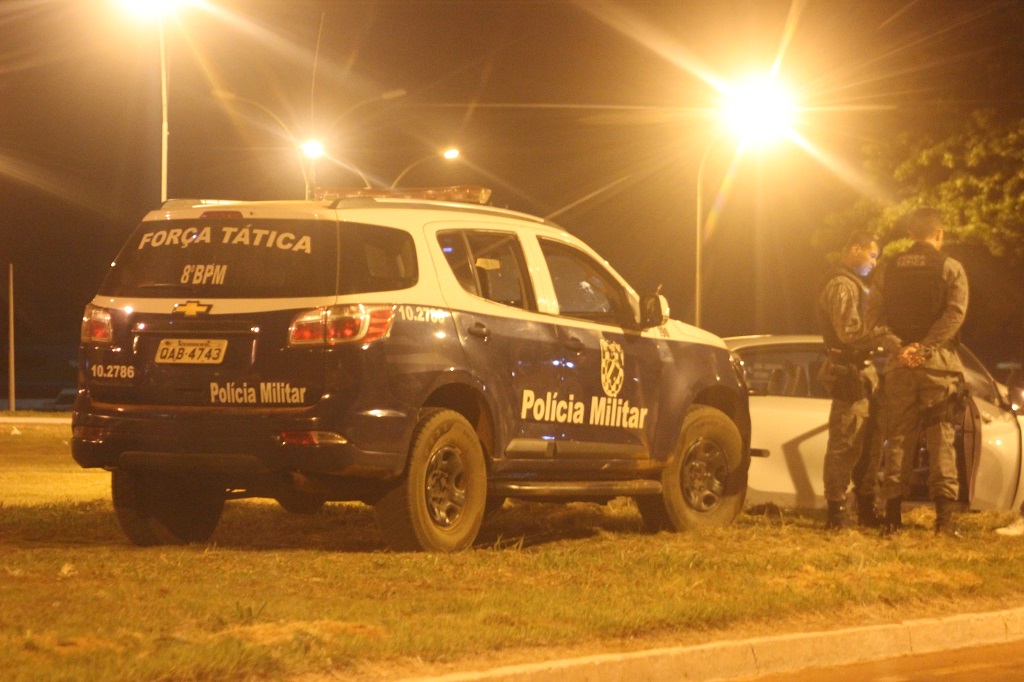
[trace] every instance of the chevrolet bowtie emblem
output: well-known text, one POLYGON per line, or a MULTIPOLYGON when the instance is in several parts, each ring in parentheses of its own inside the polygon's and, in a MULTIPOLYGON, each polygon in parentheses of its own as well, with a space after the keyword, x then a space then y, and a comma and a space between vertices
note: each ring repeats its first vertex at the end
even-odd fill
POLYGON ((190 300, 184 303, 175 303, 171 313, 194 317, 199 315, 208 313, 212 307, 212 305, 202 304, 198 301, 190 300))

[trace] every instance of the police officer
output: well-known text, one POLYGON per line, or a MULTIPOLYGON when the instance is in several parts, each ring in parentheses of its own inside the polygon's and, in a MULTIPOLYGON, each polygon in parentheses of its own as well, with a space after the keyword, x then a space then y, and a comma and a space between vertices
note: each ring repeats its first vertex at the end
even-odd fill
POLYGON ((935 533, 956 534, 951 520, 958 493, 954 422, 963 384, 963 368, 956 353, 960 329, 965 317, 968 301, 968 284, 965 270, 959 262, 941 253, 944 231, 941 211, 933 208, 921 208, 908 215, 908 229, 914 243, 908 250, 883 263, 876 274, 873 295, 869 302, 869 316, 877 315, 901 340, 902 348, 888 357, 884 370, 884 387, 880 400, 884 463, 883 495, 886 499, 886 513, 883 530, 886 534, 898 532, 902 526, 901 503, 906 493, 920 434, 924 431, 929 458, 928 488, 936 509, 935 533))
POLYGON ((877 263, 878 247, 875 237, 865 230, 852 233, 843 249, 840 262, 824 283, 817 302, 817 317, 827 350, 826 361, 818 376, 831 398, 828 443, 824 459, 823 481, 828 508, 826 529, 842 529, 850 525, 846 505, 848 487, 856 471, 854 490, 856 496, 858 523, 863 526, 877 527, 879 521, 875 513, 875 487, 879 464, 877 444, 868 435, 874 395, 879 382, 877 371, 870 360, 870 352, 880 347, 895 351, 900 341, 885 328, 872 325, 864 317, 868 291, 864 280, 877 263))

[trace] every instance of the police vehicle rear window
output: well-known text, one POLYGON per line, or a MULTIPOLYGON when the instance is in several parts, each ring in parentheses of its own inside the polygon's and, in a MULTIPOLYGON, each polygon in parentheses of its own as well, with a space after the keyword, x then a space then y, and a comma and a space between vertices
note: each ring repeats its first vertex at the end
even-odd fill
POLYGON ((416 282, 415 253, 410 236, 402 231, 372 225, 343 225, 340 230, 341 254, 339 258, 339 224, 326 221, 290 220, 207 220, 189 219, 142 223, 119 254, 100 291, 101 295, 145 297, 201 296, 208 298, 250 298, 303 297, 391 290, 409 287, 416 282))

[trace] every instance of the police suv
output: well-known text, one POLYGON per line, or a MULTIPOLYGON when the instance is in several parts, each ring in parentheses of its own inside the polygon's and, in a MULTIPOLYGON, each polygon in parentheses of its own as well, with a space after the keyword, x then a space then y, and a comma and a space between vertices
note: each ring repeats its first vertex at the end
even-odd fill
POLYGON ((718 337, 669 319, 663 296, 640 296, 588 246, 542 218, 486 206, 489 189, 463 186, 419 191, 361 190, 310 201, 230 202, 171 200, 145 217, 116 258, 98 294, 84 311, 71 452, 80 466, 109 468, 116 516, 128 539, 139 545, 208 541, 229 498, 273 497, 288 511, 313 514, 327 501, 358 500, 371 505, 387 543, 396 550, 455 551, 471 546, 486 514, 509 498, 606 501, 617 496, 633 496, 647 528, 683 530, 730 523, 743 506, 749 462, 750 421, 743 373, 718 337))

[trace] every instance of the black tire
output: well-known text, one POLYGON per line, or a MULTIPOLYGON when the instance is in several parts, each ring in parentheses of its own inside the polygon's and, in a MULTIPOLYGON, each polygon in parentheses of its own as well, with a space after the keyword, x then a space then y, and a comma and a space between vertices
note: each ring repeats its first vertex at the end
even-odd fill
POLYGON ((662 475, 663 492, 661 497, 647 496, 634 498, 646 529, 653 531, 667 530, 682 531, 729 525, 742 510, 746 492, 749 461, 744 455, 741 436, 735 424, 721 411, 711 407, 698 405, 690 409, 683 424, 679 445, 668 461, 662 475))
POLYGON ((279 490, 275 498, 279 505, 286 511, 293 514, 304 515, 314 515, 320 513, 323 509, 326 503, 326 499, 318 495, 294 489, 295 488, 288 488, 283 490, 279 490))
POLYGON ((477 535, 483 518, 487 495, 487 472, 481 445, 475 432, 466 419, 456 412, 444 408, 427 411, 414 429, 407 471, 399 483, 382 497, 374 507, 376 520, 388 545, 396 551, 427 551, 450 552, 462 550, 471 546, 477 535))
POLYGON ((203 543, 210 539, 222 515, 227 490, 209 481, 116 469, 112 475, 112 497, 116 516, 121 529, 132 543, 142 546, 172 544, 203 543))

